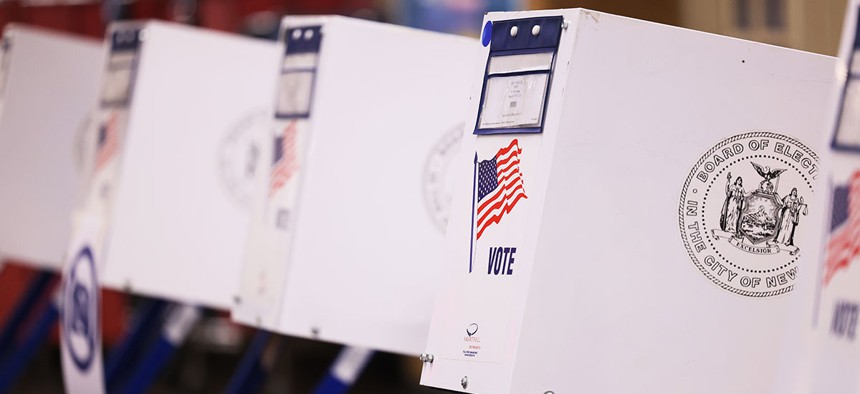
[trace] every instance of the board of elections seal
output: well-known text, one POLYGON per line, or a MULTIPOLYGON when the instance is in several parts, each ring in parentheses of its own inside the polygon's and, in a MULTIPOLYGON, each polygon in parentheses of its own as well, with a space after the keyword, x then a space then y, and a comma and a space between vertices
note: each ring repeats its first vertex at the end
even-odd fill
POLYGON ((68 272, 63 279, 63 291, 62 320, 64 343, 75 365, 79 371, 89 371, 96 354, 96 339, 98 335, 99 325, 98 286, 96 277, 95 264, 91 249, 85 245, 71 262, 68 272))
POLYGON ((268 112, 263 110, 251 111, 230 128, 219 143, 217 155, 217 167, 221 183, 228 194, 238 205, 244 208, 249 207, 255 186, 254 182, 256 169, 260 165, 259 160, 264 145, 262 140, 270 127, 270 116, 268 112))
POLYGON ((423 195, 426 209, 437 228, 443 233, 445 232, 452 198, 452 178, 449 172, 450 166, 459 149, 463 134, 464 124, 459 124, 443 134, 433 147, 427 159, 424 169, 422 180, 423 195))
POLYGON ((805 246, 815 234, 814 228, 805 222, 810 212, 815 180, 819 173, 818 155, 797 139, 771 132, 755 131, 733 136, 722 141, 702 155, 690 172, 682 188, 679 209, 679 223, 683 242, 693 263, 710 280, 725 290, 748 297, 768 297, 786 293, 792 290, 797 278, 797 264, 805 246))

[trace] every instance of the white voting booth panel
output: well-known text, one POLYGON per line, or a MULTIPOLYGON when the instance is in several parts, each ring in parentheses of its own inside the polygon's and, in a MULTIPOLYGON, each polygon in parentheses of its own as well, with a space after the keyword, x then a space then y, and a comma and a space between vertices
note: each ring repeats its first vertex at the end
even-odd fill
POLYGON ((101 102, 103 129, 118 128, 121 139, 115 190, 110 202, 102 279, 105 286, 182 302, 226 309, 235 293, 248 226, 247 188, 251 185, 256 157, 255 134, 264 135, 268 122, 256 119, 271 106, 277 67, 278 51, 274 43, 179 25, 156 22, 112 24, 108 42, 112 48, 101 102))
POLYGON ((661 392, 766 393, 773 383, 792 288, 798 276, 812 274, 820 237, 817 231, 825 209, 813 201, 821 186, 818 154, 823 151, 827 115, 822 106, 832 86, 833 58, 578 9, 487 14, 480 64, 473 74, 471 100, 461 152, 452 168, 454 186, 441 285, 430 330, 421 384, 448 389, 479 393, 661 392))
POLYGON ((445 180, 445 166, 461 139, 463 110, 468 90, 468 76, 477 42, 471 39, 340 17, 287 17, 282 24, 282 44, 285 50, 276 102, 272 148, 263 150, 263 159, 272 164, 269 173, 259 172, 257 196, 239 296, 232 315, 236 320, 286 334, 382 350, 417 355, 424 347, 438 271, 450 186, 445 180))
POLYGON ((825 244, 815 264, 808 271, 812 274, 803 276, 795 301, 795 310, 799 311, 796 321, 789 326, 784 351, 783 375, 779 379, 780 385, 773 392, 792 393, 860 393, 860 333, 857 322, 860 317, 860 267, 858 263, 860 236, 860 139, 858 134, 860 78, 860 40, 857 34, 859 12, 857 0, 848 1, 838 64, 834 71, 839 83, 835 84, 827 111, 833 126, 828 130, 829 158, 825 171, 826 189, 821 202, 831 209, 824 223, 825 244))
POLYGON ((22 25, 12 24, 6 27, 0 40, 0 182, 3 186, 0 198, 0 257, 58 271, 69 240, 71 213, 84 182, 82 159, 78 154, 78 141, 98 92, 98 83, 103 62, 103 51, 100 42, 22 25))

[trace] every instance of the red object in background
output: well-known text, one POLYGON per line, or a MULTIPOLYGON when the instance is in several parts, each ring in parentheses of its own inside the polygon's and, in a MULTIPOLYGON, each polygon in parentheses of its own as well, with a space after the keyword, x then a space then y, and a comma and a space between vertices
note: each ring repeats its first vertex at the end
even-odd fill
POLYGON ((0 322, 5 323, 14 307, 19 301, 25 291, 35 277, 36 272, 30 269, 25 268, 16 264, 6 263, 0 270, 0 322))
MULTIPOLYGON (((196 23, 200 26, 224 31, 239 32, 248 16, 262 12, 272 12, 278 16, 289 14, 332 14, 349 15, 360 9, 375 9, 375 2, 371 0, 195 0, 196 8, 196 23)), ((25 5, 19 0, 0 0, 0 30, 9 22, 19 22, 92 37, 103 37, 106 23, 103 19, 102 1, 96 1, 80 4, 50 5, 25 5)), ((174 6, 183 0, 137 0, 128 4, 126 17, 133 19, 154 19, 173 20, 174 6)))
MULTIPOLYGON (((37 273, 34 269, 12 262, 7 261, 0 271, 0 328, 5 325, 10 314, 32 282, 36 277, 37 273)), ((102 290, 101 294, 102 306, 102 331, 103 343, 108 345, 116 343, 124 333, 128 324, 127 320, 126 305, 128 304, 126 295, 114 291, 102 290)), ((50 299, 44 297, 36 306, 37 313, 29 315, 26 324, 32 324, 34 319, 50 299)), ((53 330, 52 343, 58 343, 58 326, 53 330)), ((57 289, 59 278, 55 277, 48 289, 57 289)))
POLYGON ((102 22, 101 3, 97 2, 84 4, 41 6, 24 6, 18 1, 0 2, 0 29, 10 22, 18 22, 83 35, 100 38, 104 33, 104 26, 102 22))

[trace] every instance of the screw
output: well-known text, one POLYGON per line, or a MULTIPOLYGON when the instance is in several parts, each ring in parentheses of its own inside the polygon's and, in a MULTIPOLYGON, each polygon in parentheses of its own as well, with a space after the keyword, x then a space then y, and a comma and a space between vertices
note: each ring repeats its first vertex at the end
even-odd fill
POLYGON ((565 30, 569 27, 569 23, 566 19, 565 22, 564 20, 561 26, 563 30, 564 28, 565 30))
POLYGON ((466 389, 468 385, 468 378, 469 377, 465 376, 461 379, 461 386, 464 388, 462 389, 466 389))
POLYGON ((419 361, 420 360, 425 363, 430 363, 432 364, 434 360, 434 358, 433 354, 426 353, 422 353, 419 357, 419 361))

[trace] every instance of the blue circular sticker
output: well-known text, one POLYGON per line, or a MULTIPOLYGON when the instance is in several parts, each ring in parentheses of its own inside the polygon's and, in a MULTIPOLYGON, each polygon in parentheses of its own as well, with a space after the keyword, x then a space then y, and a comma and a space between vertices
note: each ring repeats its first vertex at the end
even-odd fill
POLYGON ((95 357, 98 328, 98 289, 93 254, 88 246, 84 246, 72 262, 63 284, 62 318, 64 341, 70 355, 77 368, 81 371, 87 371, 91 366, 95 357))
POLYGON ((482 36, 482 44, 485 48, 486 47, 490 44, 492 33, 492 21, 487 21, 483 29, 482 36))

